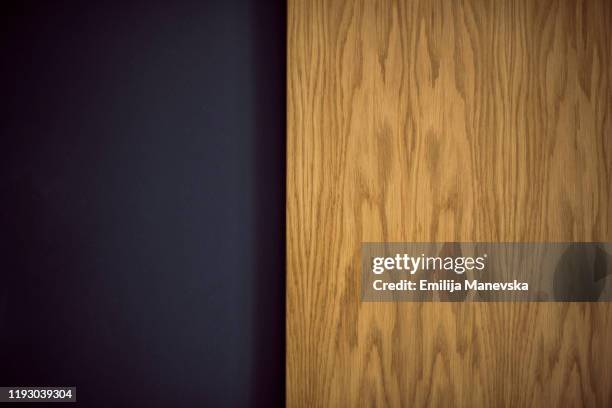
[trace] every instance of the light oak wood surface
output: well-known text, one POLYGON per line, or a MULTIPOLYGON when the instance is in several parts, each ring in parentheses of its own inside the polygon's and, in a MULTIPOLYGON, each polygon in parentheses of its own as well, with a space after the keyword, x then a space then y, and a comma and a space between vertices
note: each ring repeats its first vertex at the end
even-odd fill
POLYGON ((612 241, 612 0, 424 1, 348 1, 288 0, 287 123, 287 199, 286 398, 288 407, 437 406, 480 407, 612 406, 612 303, 362 303, 360 299, 360 246, 362 242, 494 241, 499 242, 612 241))

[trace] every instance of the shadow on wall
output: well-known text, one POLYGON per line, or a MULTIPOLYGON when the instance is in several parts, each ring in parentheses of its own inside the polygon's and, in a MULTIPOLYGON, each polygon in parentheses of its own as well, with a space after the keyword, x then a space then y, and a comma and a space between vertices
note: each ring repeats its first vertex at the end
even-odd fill
POLYGON ((256 142, 255 150, 256 156, 255 172, 257 179, 255 184, 262 187, 256 190, 254 207, 256 211, 256 296, 253 309, 255 356, 252 373, 254 386, 253 401, 257 406, 284 406, 285 396, 285 245, 285 200, 286 112, 286 2, 262 2, 253 8, 255 27, 253 35, 253 61, 255 90, 254 94, 256 142))

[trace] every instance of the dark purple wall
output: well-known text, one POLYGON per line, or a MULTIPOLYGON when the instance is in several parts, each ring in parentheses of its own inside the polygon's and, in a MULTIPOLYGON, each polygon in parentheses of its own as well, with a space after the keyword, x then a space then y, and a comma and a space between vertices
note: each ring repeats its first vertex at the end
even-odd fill
POLYGON ((0 265, 0 385, 76 386, 79 406, 282 406, 284 398, 284 249, 285 5, 281 2, 227 0, 207 1, 128 2, 95 6, 90 2, 19 2, 17 7, 3 3, 0 25, 2 112, 0 164, 2 258, 0 265))

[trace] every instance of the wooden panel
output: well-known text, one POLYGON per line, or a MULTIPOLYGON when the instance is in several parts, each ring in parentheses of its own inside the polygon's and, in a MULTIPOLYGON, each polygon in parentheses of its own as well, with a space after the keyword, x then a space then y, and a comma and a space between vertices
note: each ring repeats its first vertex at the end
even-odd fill
POLYGON ((612 406, 612 304, 508 303, 469 304, 360 303, 359 249, 362 241, 612 241, 612 4, 609 0, 575 1, 372 1, 289 0, 288 17, 287 330, 287 406, 612 406))

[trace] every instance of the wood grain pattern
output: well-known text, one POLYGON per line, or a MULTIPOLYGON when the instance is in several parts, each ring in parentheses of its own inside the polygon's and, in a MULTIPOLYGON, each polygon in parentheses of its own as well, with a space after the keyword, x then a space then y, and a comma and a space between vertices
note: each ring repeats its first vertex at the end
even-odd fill
POLYGON ((350 1, 290 0, 288 16, 287 326, 287 405, 292 407, 383 406, 612 406, 612 305, 582 303, 460 304, 360 303, 359 253, 361 241, 612 241, 612 2, 608 0, 426 1, 350 1))

